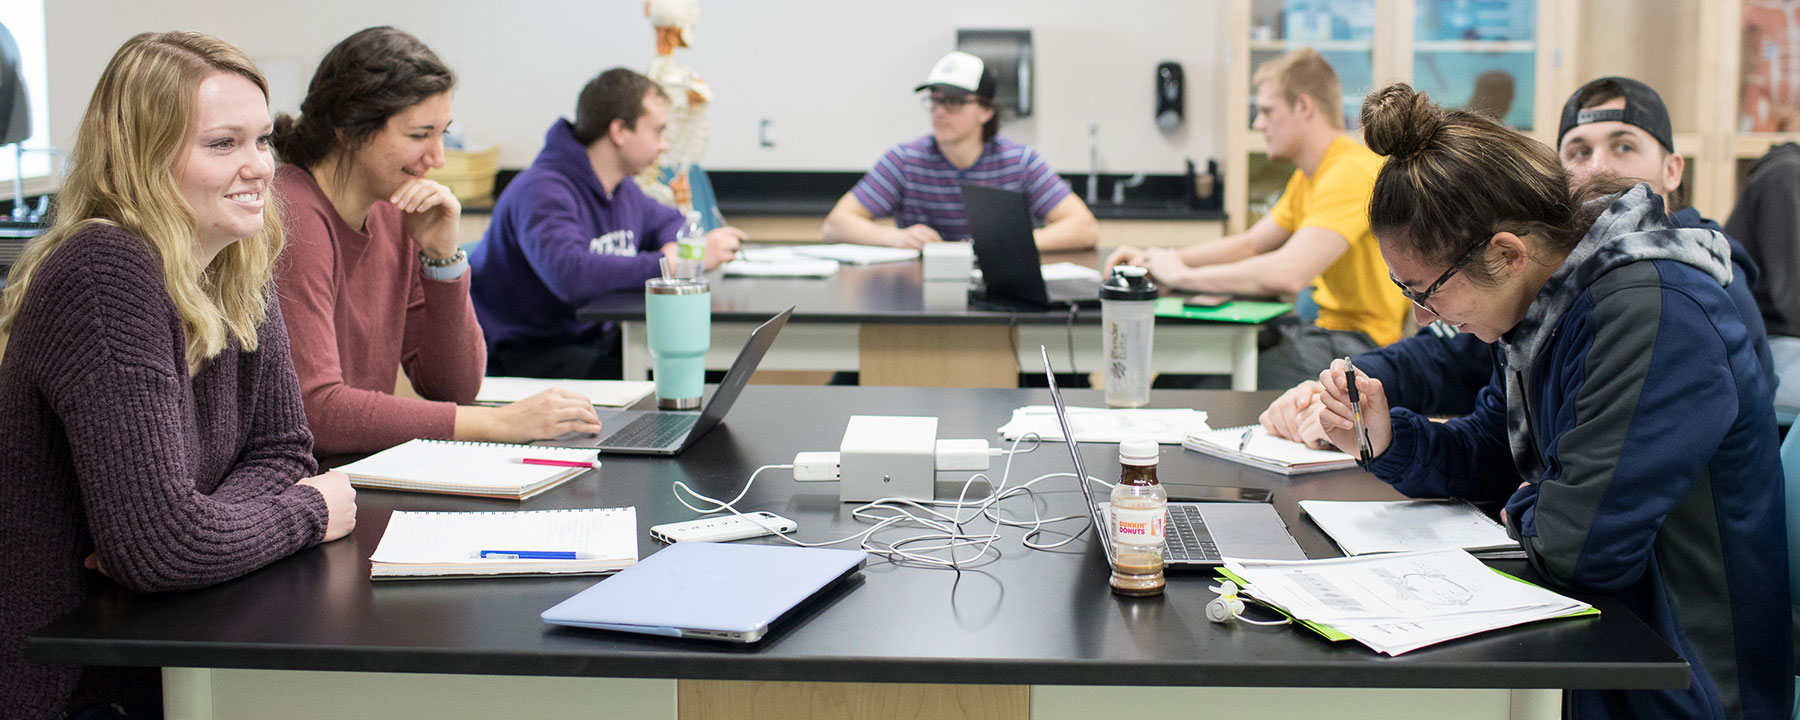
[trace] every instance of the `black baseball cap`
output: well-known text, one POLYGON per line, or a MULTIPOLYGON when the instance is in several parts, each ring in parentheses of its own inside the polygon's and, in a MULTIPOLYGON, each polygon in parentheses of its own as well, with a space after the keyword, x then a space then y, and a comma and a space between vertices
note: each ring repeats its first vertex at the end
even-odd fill
POLYGON ((1626 77, 1610 76, 1590 81, 1570 96, 1563 108, 1557 138, 1558 146, 1569 131, 1576 126, 1595 122, 1618 121, 1638 127, 1646 132, 1670 153, 1674 152, 1670 117, 1665 105, 1657 92, 1644 83, 1626 77), (1581 109, 1582 99, 1591 94, 1595 87, 1609 84, 1616 88, 1625 100, 1624 109, 1581 109))

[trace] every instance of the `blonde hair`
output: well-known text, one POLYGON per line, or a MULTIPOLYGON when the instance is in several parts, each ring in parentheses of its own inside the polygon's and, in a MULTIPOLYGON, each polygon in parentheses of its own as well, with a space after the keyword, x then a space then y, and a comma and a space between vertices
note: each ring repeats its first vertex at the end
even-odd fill
POLYGON ((1342 89, 1339 78, 1330 64, 1313 48, 1303 47, 1284 54, 1259 66, 1252 77, 1253 88, 1272 81, 1280 87, 1284 101, 1291 106, 1303 95, 1311 97, 1321 113, 1333 127, 1343 129, 1342 89))
POLYGON ((71 237, 91 226, 115 226, 142 238, 159 258, 166 287, 184 329, 189 374, 224 350, 232 337, 243 351, 257 349, 259 328, 267 321, 272 266, 284 243, 280 213, 273 201, 264 208, 262 229, 253 237, 233 243, 202 268, 195 257, 196 223, 194 212, 176 187, 172 166, 189 137, 201 81, 217 73, 234 73, 252 81, 268 97, 267 81, 250 60, 232 45, 200 32, 143 33, 125 42, 104 69, 80 125, 66 180, 58 193, 53 227, 27 247, 11 270, 0 304, 0 333, 9 332, 30 287, 35 270, 71 237))

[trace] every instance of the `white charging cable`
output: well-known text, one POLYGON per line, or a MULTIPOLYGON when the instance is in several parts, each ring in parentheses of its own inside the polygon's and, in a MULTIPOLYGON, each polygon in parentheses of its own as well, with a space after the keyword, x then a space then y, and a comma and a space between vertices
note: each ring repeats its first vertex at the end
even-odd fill
MULTIPOLYGON (((1032 486, 1045 479, 1073 477, 1073 473, 1050 473, 1012 487, 1007 486, 1014 455, 1034 451, 1039 443, 1036 434, 1015 439, 1011 448, 989 450, 989 454, 1007 457, 998 486, 986 496, 972 499, 967 496, 976 481, 988 481, 986 473, 977 473, 964 482, 956 500, 946 501, 899 498, 882 498, 854 507, 852 517, 873 524, 860 532, 838 539, 819 542, 804 542, 784 532, 774 533, 784 541, 803 547, 819 547, 857 542, 860 549, 899 563, 958 569, 978 564, 991 555, 995 560, 1000 556, 993 548, 1004 527, 1026 528, 1023 543, 1031 549, 1054 549, 1075 540, 1090 526, 1087 513, 1046 518, 1041 515, 1032 486), (1072 520, 1084 520, 1083 528, 1054 543, 1039 543, 1034 540, 1048 530, 1045 525, 1072 520), (1030 520, 1005 517, 998 508, 1003 501, 1022 496, 1030 500, 1030 520), (874 538, 882 529, 914 527, 928 532, 890 540, 874 538), (979 517, 993 524, 985 532, 966 528, 979 517), (959 549, 976 548, 973 555, 959 556, 959 549), (1019 445, 1029 439, 1033 445, 1021 451, 1019 445)), ((743 516, 735 506, 746 495, 758 476, 768 469, 797 468, 794 464, 782 464, 757 467, 738 494, 726 502, 699 493, 683 482, 675 481, 672 489, 679 503, 698 513, 707 514, 724 511, 743 516), (689 496, 708 507, 697 506, 688 500, 689 496)))

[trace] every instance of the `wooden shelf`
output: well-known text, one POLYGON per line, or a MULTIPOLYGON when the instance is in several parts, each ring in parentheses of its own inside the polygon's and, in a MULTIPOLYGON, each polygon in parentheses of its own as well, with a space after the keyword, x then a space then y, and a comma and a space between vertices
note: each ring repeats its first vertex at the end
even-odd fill
POLYGON ((1412 46, 1415 53, 1455 53, 1478 54, 1514 53, 1536 53, 1537 43, 1533 41, 1449 40, 1451 41, 1415 41, 1412 46))
POLYGON ((1249 48, 1254 52, 1284 52, 1302 47, 1311 47, 1321 52, 1337 52, 1354 51, 1373 52, 1374 44, 1369 41, 1343 40, 1312 41, 1294 40, 1268 40, 1266 41, 1252 41, 1249 48))

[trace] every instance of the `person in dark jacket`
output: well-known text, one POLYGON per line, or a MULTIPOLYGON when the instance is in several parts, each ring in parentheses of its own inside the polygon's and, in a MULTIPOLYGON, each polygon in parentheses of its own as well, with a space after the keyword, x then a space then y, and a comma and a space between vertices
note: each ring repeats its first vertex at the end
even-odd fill
POLYGON ((1754 295, 1766 324, 1777 380, 1775 403, 1779 412, 1800 413, 1800 144, 1786 143, 1773 148, 1753 167, 1726 225, 1727 234, 1740 239, 1755 262, 1768 270, 1767 281, 1754 285, 1754 295))
MULTIPOLYGON (((1679 190, 1685 161, 1675 152, 1669 116, 1660 96, 1649 86, 1625 77, 1602 77, 1586 84, 1569 97, 1561 114, 1558 157, 1576 184, 1605 173, 1644 182, 1669 206, 1679 190)), ((1465 415, 1473 410, 1477 393, 1493 379, 1494 351, 1489 344, 1440 323, 1431 323, 1412 338, 1354 357, 1358 370, 1383 380, 1391 405, 1434 416, 1465 415)), ((1260 421, 1271 433, 1301 442, 1324 443, 1324 434, 1317 421, 1318 382, 1310 380, 1301 383, 1270 404, 1260 421)), ((1758 339, 1766 336, 1754 291, 1760 291, 1762 273, 1752 255, 1727 234, 1735 280, 1727 290, 1746 325, 1758 339)), ((1668 219, 1675 227, 1720 230, 1720 226, 1690 206, 1670 213, 1668 219)), ((1769 345, 1759 341, 1756 348, 1761 366, 1775 377, 1769 345)))
POLYGON ((1481 115, 1443 111, 1404 83, 1372 92, 1362 109, 1370 149, 1389 157, 1371 195, 1370 218, 1385 259, 1408 296, 1425 314, 1500 346, 1499 384, 1482 389, 1472 414, 1441 424, 1387 404, 1382 380, 1359 375, 1361 438, 1352 415, 1344 360, 1322 373, 1322 426, 1338 448, 1370 447, 1364 467, 1408 496, 1505 500, 1502 517, 1535 571, 1559 589, 1612 596, 1661 636, 1691 667, 1688 687, 1668 690, 1574 690, 1567 695, 1570 718, 1786 718, 1793 699, 1786 533, 1772 391, 1757 354, 1756 341, 1725 289, 1734 281, 1726 243, 1719 232, 1671 227, 1660 197, 1643 182, 1624 190, 1617 179, 1599 177, 1571 190, 1568 173, 1548 149, 1481 115))
MULTIPOLYGON (((576 310, 607 292, 641 290, 644 281, 659 275, 659 260, 675 257, 682 214, 649 198, 632 179, 667 149, 668 100, 663 90, 646 76, 617 67, 592 79, 580 93, 574 122, 559 118, 547 131, 545 145, 532 164, 503 190, 483 240, 471 253, 474 310, 488 342, 488 375, 560 378, 619 378, 621 373, 620 337, 610 324, 579 319, 576 310)), ((707 232, 704 265, 708 271, 733 258, 745 233, 730 226, 707 232)))

